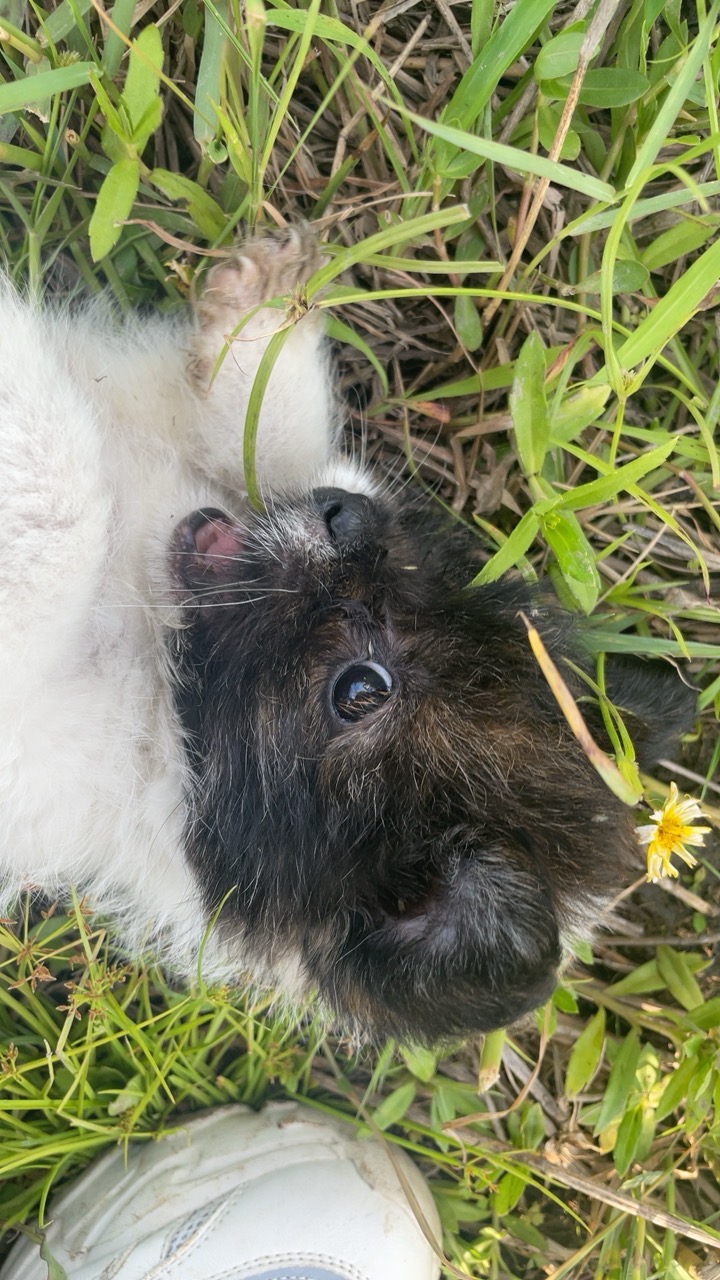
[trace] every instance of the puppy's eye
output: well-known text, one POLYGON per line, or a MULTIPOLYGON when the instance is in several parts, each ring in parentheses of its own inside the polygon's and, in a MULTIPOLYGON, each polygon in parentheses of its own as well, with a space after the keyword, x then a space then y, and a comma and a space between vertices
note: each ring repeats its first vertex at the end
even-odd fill
POLYGON ((335 681, 332 691, 332 705, 339 718, 347 722, 354 722, 379 709, 391 694, 393 686, 392 677, 385 668, 373 662, 363 662, 354 664, 345 670, 335 681))

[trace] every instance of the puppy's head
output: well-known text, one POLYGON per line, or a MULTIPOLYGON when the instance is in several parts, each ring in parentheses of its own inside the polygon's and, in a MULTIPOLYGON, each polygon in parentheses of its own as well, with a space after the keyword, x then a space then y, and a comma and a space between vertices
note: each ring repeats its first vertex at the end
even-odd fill
POLYGON ((178 704, 186 731, 193 776, 191 856, 210 910, 226 901, 219 927, 238 939, 257 971, 296 976, 302 989, 315 988, 347 1023, 368 1032, 427 1042, 465 1036, 505 1024, 542 1002, 552 990, 564 932, 583 931, 624 877, 633 843, 627 813, 600 782, 575 743, 530 651, 519 610, 531 612, 555 656, 564 652, 563 624, 541 614, 517 585, 467 588, 476 570, 473 534, 376 494, 367 479, 348 473, 338 482, 284 498, 270 511, 238 523, 217 511, 196 512, 178 526, 172 552, 173 573, 185 596, 184 625, 173 638, 178 704))

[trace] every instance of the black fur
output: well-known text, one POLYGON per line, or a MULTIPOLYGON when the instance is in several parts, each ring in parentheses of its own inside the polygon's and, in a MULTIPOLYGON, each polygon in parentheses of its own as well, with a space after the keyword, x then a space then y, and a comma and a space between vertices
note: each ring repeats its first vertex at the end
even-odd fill
MULTIPOLYGON (((201 513, 182 525, 176 541, 175 572, 186 593, 185 627, 172 638, 178 702, 192 763, 190 856, 211 910, 227 899, 219 927, 272 967, 291 949, 300 956, 309 982, 346 1023, 370 1033, 432 1043, 484 1031, 512 1021, 550 996, 561 954, 561 933, 588 932, 605 903, 640 865, 631 814, 605 787, 574 740, 530 650, 520 611, 532 615, 556 661, 573 648, 567 622, 550 610, 537 610, 526 589, 514 581, 467 589, 476 569, 474 536, 397 504, 323 491, 284 500, 271 515, 252 517, 243 531, 217 513, 201 513), (331 700, 334 681, 347 666, 370 657, 392 675, 393 694, 357 723, 340 720, 331 700), (206 521, 221 528, 220 555, 196 536, 206 521)), ((632 711, 639 710, 627 671, 622 684, 632 711)))

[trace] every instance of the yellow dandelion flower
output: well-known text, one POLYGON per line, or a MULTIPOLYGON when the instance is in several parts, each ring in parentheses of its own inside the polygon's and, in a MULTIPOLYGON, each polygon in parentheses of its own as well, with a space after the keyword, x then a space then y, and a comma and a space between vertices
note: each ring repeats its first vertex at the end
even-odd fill
POLYGON ((647 844, 647 879, 654 883, 667 876, 678 877, 678 871, 671 860, 674 853, 689 867, 694 867, 698 861, 686 846, 704 846, 704 834, 710 831, 710 827, 694 827, 690 824, 698 818, 704 816, 697 801, 689 798, 680 801, 676 783, 671 781, 669 794, 662 808, 651 814, 651 823, 638 829, 637 833, 640 844, 647 844))

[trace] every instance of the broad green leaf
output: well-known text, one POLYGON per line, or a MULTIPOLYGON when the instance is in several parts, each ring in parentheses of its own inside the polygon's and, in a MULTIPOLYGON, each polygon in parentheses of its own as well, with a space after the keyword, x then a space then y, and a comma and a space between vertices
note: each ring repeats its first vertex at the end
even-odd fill
POLYGON ((556 986, 552 999, 554 1005, 562 1012, 575 1015, 578 1011, 578 1001, 573 991, 566 987, 560 986, 556 986))
POLYGON ((139 161, 132 158, 120 159, 113 165, 100 188, 89 226, 90 253, 95 262, 102 260, 116 244, 122 232, 122 224, 129 216, 138 189, 140 172, 139 161))
POLYGON ((36 103, 41 104, 54 95, 80 87, 90 82, 91 76, 96 69, 95 64, 91 62, 76 62, 64 67, 60 67, 25 78, 0 84, 0 115, 16 111, 36 103))
POLYGON ((428 1083, 435 1074, 437 1063, 436 1055, 431 1050, 421 1046, 400 1046, 400 1053, 411 1073, 418 1079, 424 1083, 428 1083))
POLYGON ((720 997, 714 997, 687 1011, 687 1021, 701 1030, 711 1030, 720 1026, 720 997))
POLYGON ((534 330, 525 341, 516 360, 513 382, 510 394, 510 410, 513 422, 515 447, 523 472, 527 476, 538 474, 542 467, 550 437, 550 421, 544 383, 546 366, 544 349, 537 334, 534 330))
POLYGON ((709 240, 717 236, 720 225, 720 216, 707 216, 701 220, 685 218, 652 240, 641 254, 641 260, 650 271, 654 271, 678 260, 686 255, 694 252, 709 240))
MULTIPOLYGON (((541 105, 537 111, 537 123, 539 139, 544 149, 549 152, 554 142, 560 122, 561 114, 556 107, 549 105, 541 105)), ((558 159, 562 161, 573 161, 577 159, 581 148, 581 142, 578 133, 571 128, 567 133, 562 145, 558 159)))
POLYGON ((493 1196, 493 1208, 501 1219, 516 1206, 528 1182, 516 1173, 509 1172, 502 1175, 498 1183, 497 1188, 493 1196))
POLYGON ((472 586, 478 586, 495 581, 518 563, 535 539, 539 528, 539 517, 532 507, 524 515, 502 546, 487 563, 473 581, 472 586))
POLYGON ((155 25, 148 25, 132 43, 129 56, 129 65, 121 100, 127 111, 132 127, 131 139, 141 153, 152 134, 158 128, 161 121, 162 105, 159 94, 160 86, 160 75, 163 65, 163 51, 161 34, 155 25))
POLYGON ((585 31, 569 31, 558 34, 545 43, 534 62, 533 73, 536 82, 547 80, 555 80, 574 73, 578 64, 580 52, 585 36, 585 31))
POLYGON ((544 1113, 539 1103, 535 1102, 530 1105, 522 1122, 520 1135, 523 1146, 532 1150, 538 1149, 546 1134, 544 1113))
MULTIPOLYGON (((458 1113, 458 1108, 453 1088, 444 1084, 434 1089, 431 1098, 431 1123, 436 1130, 440 1130, 442 1125, 454 1120, 458 1113)), ((464 1109, 464 1100, 460 1111, 464 1109)))
POLYGON ((181 175, 162 169, 154 169, 150 176, 150 181, 170 199, 185 201, 190 215, 198 228, 207 239, 212 241, 221 237, 227 226, 227 219, 218 203, 199 184, 181 175))
MULTIPOLYGON (((618 259, 614 262, 611 289, 612 294, 637 292, 645 287, 649 278, 649 268, 641 262, 631 259, 618 259)), ((601 288, 602 272, 596 271, 575 286, 571 292, 580 293, 600 294, 601 288)))
POLYGON ((599 1134, 625 1111, 635 1080, 635 1075, 640 1056, 641 1048, 637 1031, 633 1029, 624 1040, 613 1063, 605 1090, 599 1114, 594 1129, 595 1136, 599 1134))
MULTIPOLYGON (((547 1237, 524 1216, 509 1214, 503 1218, 502 1227, 503 1235, 506 1231, 512 1237, 534 1250, 542 1257, 546 1256, 547 1248, 547 1237)), ((684 1280, 680 1276, 677 1280, 684 1280)))
POLYGON ((617 349, 617 358, 621 368, 628 369, 635 368, 650 356, 659 355, 670 339, 684 327, 706 298, 717 285, 720 274, 720 239, 693 262, 657 303, 631 336, 617 349))
POLYGON ((159 96, 138 123, 137 127, 132 130, 131 146, 134 154, 140 157, 149 139, 158 129, 162 120, 162 103, 159 96))
POLYGON ((656 1116, 655 1109, 650 1100, 643 1098, 640 1105, 642 1113, 642 1124, 640 1138, 635 1153, 635 1160, 640 1163, 646 1160, 653 1146, 658 1126, 656 1116))
POLYGON ((482 1223, 487 1212, 483 1197, 476 1197, 473 1192, 459 1181, 452 1185, 446 1180, 441 1188, 438 1182, 433 1189, 433 1197, 436 1202, 443 1228, 449 1232, 457 1233, 462 1225, 468 1223, 482 1223))
POLYGON ((674 1112, 685 1102, 692 1077, 698 1070, 698 1061, 694 1058, 690 1058, 680 1063, 672 1075, 667 1079, 657 1108, 656 1115, 657 1120, 661 1121, 674 1112))
POLYGON ((439 148, 434 163, 434 169, 444 177, 448 179, 461 180, 475 173, 484 164, 484 158, 449 147, 444 150, 439 148))
POLYGON ((561 445, 576 438, 586 427, 597 421, 610 395, 610 386, 593 386, 585 385, 579 390, 566 397, 551 416, 551 424, 550 441, 551 445, 561 445))
POLYGON ((113 164, 126 159, 137 160, 137 149, 125 139, 125 130, 119 116, 115 114, 113 121, 107 120, 101 131, 101 145, 106 156, 113 164))
POLYGON ((621 979, 611 985, 608 989, 613 997, 625 994, 645 994, 665 989, 665 984, 659 973, 657 962, 653 959, 642 964, 633 969, 621 979))
POLYGON ((468 351, 473 352, 480 347, 483 335, 482 325, 478 309, 473 299, 466 294, 460 294, 455 298, 454 316, 455 326, 460 340, 468 351))
POLYGON ((620 1176, 624 1176, 635 1158, 642 1135, 643 1117, 643 1111, 642 1106, 638 1105, 625 1113, 619 1126, 613 1150, 613 1160, 617 1171, 620 1176))
POLYGON ((672 996, 686 1010, 694 1009, 703 1003, 702 992, 687 963, 687 958, 679 951, 669 946, 658 946, 656 954, 659 972, 672 996))
POLYGON ((544 536, 554 554, 565 582, 576 603, 584 613, 590 614, 597 603, 601 588, 601 583, 592 549, 577 519, 572 512, 555 509, 540 519, 541 527, 544 536))
POLYGON ((689 1082, 685 1107, 684 1129, 686 1133, 691 1134, 704 1119, 712 1105, 713 1089, 715 1074, 712 1061, 705 1058, 704 1062, 700 1060, 699 1069, 694 1073, 689 1082))
POLYGON ((589 70, 584 77, 579 97, 580 103, 589 106, 609 109, 628 105, 636 101, 646 93, 650 87, 648 79, 641 73, 628 68, 618 67, 607 67, 589 70))
POLYGON ((720 1117, 720 1074, 716 1073, 713 1094, 713 1105, 715 1116, 715 1122, 713 1126, 716 1130, 718 1117, 720 1117))
POLYGON ((586 1087, 599 1067, 604 1047, 606 1014, 604 1009, 600 1008, 590 1020, 576 1042, 570 1055, 565 1080, 565 1092, 570 1097, 575 1097, 586 1087))
POLYGON ((42 1233, 42 1239, 40 1244, 39 1253, 40 1258, 47 1265, 47 1280, 68 1280, 68 1276, 66 1271, 53 1255, 44 1233, 42 1233))
MULTIPOLYGON (((585 74, 583 86, 580 90, 579 103, 590 108, 608 110, 628 105, 650 89, 650 82, 638 72, 626 72, 622 68, 610 67, 585 74)), ((567 76, 553 81, 543 81, 541 85, 543 96, 550 101, 563 102, 568 98, 573 77, 567 76)), ((587 131, 585 131, 585 146, 588 145, 587 131)))
POLYGON ((377 1129, 384 1130, 399 1122, 403 1118, 415 1099, 416 1093, 416 1087, 412 1082, 402 1085, 386 1096, 374 1112, 372 1118, 377 1129))
POLYGON ((572 510, 609 501, 661 465, 673 449, 674 441, 670 436, 664 443, 628 463, 613 470, 595 480, 579 486, 562 495, 558 501, 564 510, 572 510))
POLYGON ((516 171, 547 178, 552 183, 574 190, 598 200, 611 201, 615 200, 615 191, 610 185, 577 169, 552 161, 546 157, 525 152, 520 149, 477 136, 457 128, 429 120, 403 107, 395 106, 396 110, 428 133, 453 144, 460 150, 464 150, 516 171))

